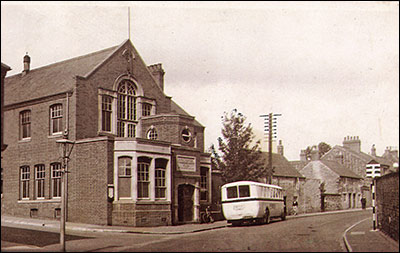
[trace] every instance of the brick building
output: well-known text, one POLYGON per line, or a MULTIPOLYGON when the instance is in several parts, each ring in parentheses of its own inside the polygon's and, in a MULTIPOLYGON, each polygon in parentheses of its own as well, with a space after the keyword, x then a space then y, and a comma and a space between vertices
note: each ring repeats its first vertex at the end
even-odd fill
MULTIPOLYGON (((304 205, 302 205, 304 202, 304 187, 305 177, 298 171, 291 164, 284 155, 284 147, 280 139, 277 149, 278 153, 272 153, 272 163, 273 167, 272 184, 277 185, 283 188, 286 199, 286 206, 289 214, 293 207, 294 196, 296 196, 299 204, 298 209, 299 212, 303 212, 304 208, 304 205)), ((262 152, 265 159, 268 162, 269 152, 262 152)), ((263 182, 266 182, 265 178, 263 182)))
MULTIPOLYGON (((7 72, 11 70, 11 68, 5 64, 1 63, 1 157, 2 159, 3 152, 7 147, 7 146, 4 142, 3 128, 4 116, 4 110, 3 112, 4 104, 4 80, 7 73, 7 72)), ((1 168, 1 198, 3 195, 3 168, 1 168)))
POLYGON ((377 156, 375 146, 372 146, 370 154, 367 154, 361 151, 361 141, 358 136, 348 136, 344 138, 342 146, 336 145, 329 151, 321 157, 321 160, 326 160, 335 161, 353 172, 357 175, 362 178, 362 184, 361 188, 362 196, 366 198, 367 202, 367 206, 371 206, 371 180, 366 177, 366 165, 372 161, 377 161, 382 169, 384 174, 394 170, 393 163, 398 162, 398 152, 396 149, 387 147, 383 156, 377 156))
POLYGON ((130 41, 126 40, 120 45, 32 70, 30 68, 30 56, 24 56, 24 72, 5 78, 4 139, 9 146, 3 154, 2 171, 4 168, 4 195, 1 202, 2 213, 16 216, 50 218, 58 218, 60 205, 60 183, 61 155, 56 141, 67 135, 75 144, 69 160, 67 221, 106 225, 155 226, 199 221, 201 206, 211 203, 211 169, 210 154, 204 151, 204 127, 164 93, 164 71, 161 64, 147 66, 130 41))
POLYGON ((7 72, 11 70, 11 68, 5 64, 3 63, 1 63, 1 152, 2 152, 6 149, 7 145, 5 144, 3 140, 4 140, 3 128, 3 124, 4 120, 3 121, 4 115, 3 109, 4 107, 4 80, 7 73, 7 72))
POLYGON ((304 185, 304 207, 306 212, 313 212, 337 210, 357 208, 361 208, 361 201, 362 195, 361 190, 362 182, 362 178, 335 161, 321 160, 316 159, 311 161, 299 171, 306 177, 304 185))

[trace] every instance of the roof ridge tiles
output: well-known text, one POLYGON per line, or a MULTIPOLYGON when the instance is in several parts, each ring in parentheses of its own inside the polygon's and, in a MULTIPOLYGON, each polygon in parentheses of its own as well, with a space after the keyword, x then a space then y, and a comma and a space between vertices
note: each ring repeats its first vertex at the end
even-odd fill
MULTIPOLYGON (((84 58, 91 57, 95 55, 103 53, 110 50, 114 50, 114 49, 119 47, 121 45, 116 45, 118 46, 114 46, 106 48, 96 51, 86 54, 77 56, 63 60, 46 65, 36 68, 32 69, 29 71, 30 73, 34 72, 48 68, 53 67, 70 62, 70 61, 79 60, 84 58)), ((23 74, 23 72, 22 72, 6 77, 6 79, 10 79, 11 78, 16 77, 23 74)))

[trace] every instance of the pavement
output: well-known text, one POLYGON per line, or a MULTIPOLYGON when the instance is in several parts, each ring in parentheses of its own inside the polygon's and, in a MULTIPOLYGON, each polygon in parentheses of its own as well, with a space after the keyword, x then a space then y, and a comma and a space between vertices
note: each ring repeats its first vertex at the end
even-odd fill
MULTIPOLYGON (((399 242, 394 240, 380 231, 372 229, 372 214, 371 217, 360 221, 354 224, 345 230, 343 234, 343 240, 348 252, 399 252, 399 242)), ((93 232, 133 233, 138 234, 161 234, 168 235, 193 233, 223 228, 231 225, 225 221, 217 221, 213 223, 200 224, 196 223, 172 226, 146 227, 107 226, 66 222, 66 234, 70 231, 93 232)), ((36 230, 37 229, 58 232, 60 223, 58 220, 50 220, 25 218, 1 215, 1 226, 17 227, 36 230)), ((362 209, 351 209, 349 210, 343 210, 327 212, 301 214, 294 216, 287 216, 287 219, 295 219, 303 217, 332 214, 333 213, 362 211, 362 209)))

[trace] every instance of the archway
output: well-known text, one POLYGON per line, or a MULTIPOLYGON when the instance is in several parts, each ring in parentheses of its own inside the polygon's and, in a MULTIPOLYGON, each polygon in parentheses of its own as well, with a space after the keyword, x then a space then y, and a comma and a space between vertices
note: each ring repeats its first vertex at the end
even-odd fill
POLYGON ((195 187, 192 185, 186 184, 182 184, 178 186, 178 221, 180 222, 184 222, 193 221, 193 213, 194 199, 193 201, 195 187))

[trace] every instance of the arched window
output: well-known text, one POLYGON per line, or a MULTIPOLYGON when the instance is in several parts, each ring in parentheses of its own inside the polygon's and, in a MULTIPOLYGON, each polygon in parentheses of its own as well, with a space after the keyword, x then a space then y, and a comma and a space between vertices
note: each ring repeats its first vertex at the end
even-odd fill
POLYGON ((117 135, 120 137, 136 137, 136 125, 137 121, 136 104, 137 104, 136 99, 137 94, 136 93, 136 86, 132 81, 124 79, 120 83, 118 87, 118 96, 117 119, 117 135))
POLYGON ((153 127, 155 126, 152 126, 147 133, 147 138, 151 140, 156 140, 158 137, 157 130, 153 127))

